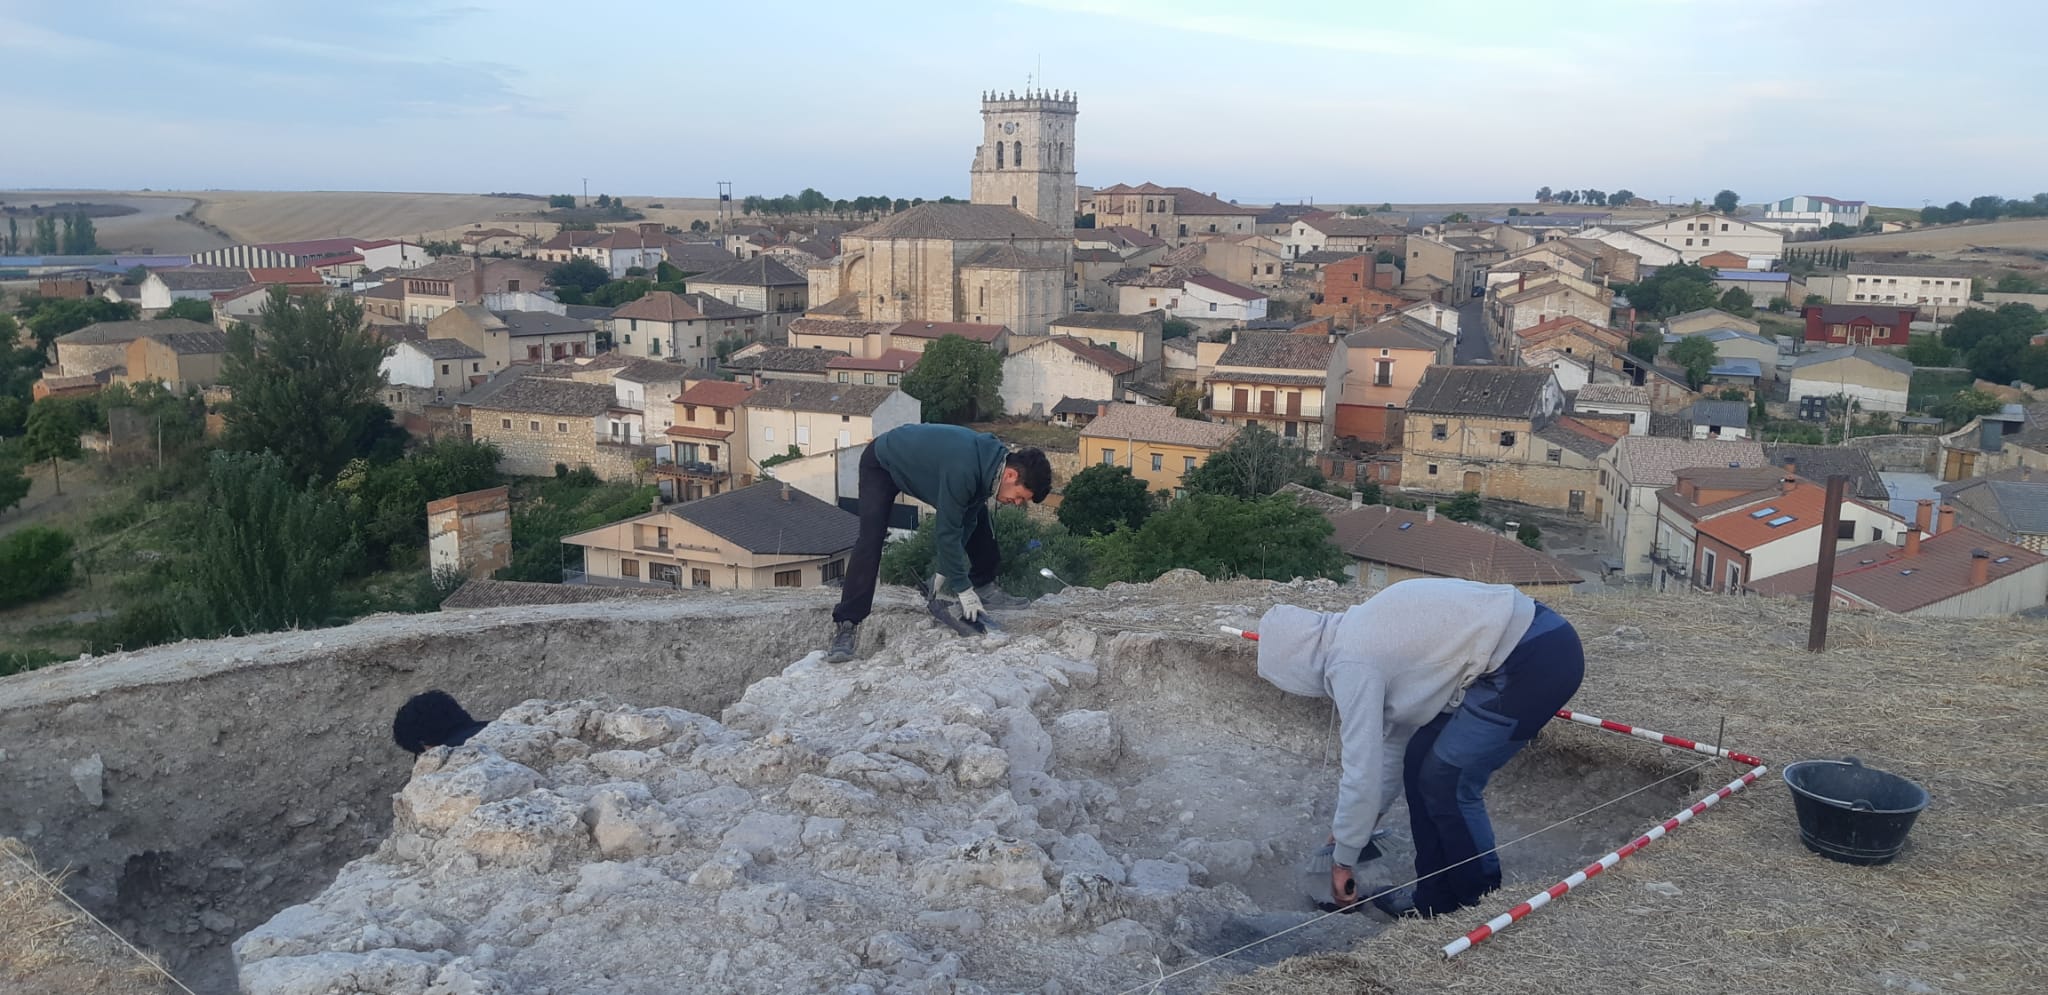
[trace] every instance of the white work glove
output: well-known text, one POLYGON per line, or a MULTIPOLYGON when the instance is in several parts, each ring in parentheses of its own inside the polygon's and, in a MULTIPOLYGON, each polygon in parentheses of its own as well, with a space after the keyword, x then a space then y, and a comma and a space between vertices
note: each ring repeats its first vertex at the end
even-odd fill
POLYGON ((960 613, 963 620, 972 623, 978 621, 985 612, 981 600, 972 587, 968 587, 959 594, 960 613))

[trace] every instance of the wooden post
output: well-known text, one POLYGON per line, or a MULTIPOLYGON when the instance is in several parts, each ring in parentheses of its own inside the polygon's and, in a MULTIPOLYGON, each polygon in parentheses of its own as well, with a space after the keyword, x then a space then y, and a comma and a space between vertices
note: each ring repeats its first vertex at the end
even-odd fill
POLYGON ((1819 652, 1825 649, 1829 615, 1832 598, 1832 582, 1836 556, 1837 536, 1848 479, 1845 475, 1836 474, 1829 477, 1827 482, 1812 608, 1807 649, 1811 652, 1819 652))

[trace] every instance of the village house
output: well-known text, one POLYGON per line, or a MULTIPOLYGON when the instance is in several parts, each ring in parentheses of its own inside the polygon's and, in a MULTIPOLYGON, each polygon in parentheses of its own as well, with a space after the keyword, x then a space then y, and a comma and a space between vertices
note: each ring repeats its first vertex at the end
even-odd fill
POLYGON ((889 216, 841 237, 842 253, 808 270, 810 313, 880 322, 934 321, 999 324, 1025 335, 1041 335, 1051 320, 1072 309, 1066 286, 1074 244, 1060 228, 1013 207, 982 203, 956 204, 926 203, 889 216))
POLYGON ((1582 417, 1625 422, 1626 428, 1615 435, 1647 436, 1653 410, 1649 391, 1646 387, 1621 383, 1590 383, 1578 390, 1571 402, 1571 410, 1582 417))
POLYGON ((1449 577, 1491 584, 1511 585, 1534 598, 1549 600, 1572 593, 1584 579, 1568 565, 1550 555, 1523 545, 1516 538, 1438 515, 1433 504, 1421 512, 1376 504, 1328 515, 1334 529, 1330 539, 1349 559, 1346 574, 1372 590, 1405 580, 1426 577, 1449 577))
MULTIPOLYGON (((1252 233, 1214 236, 1190 243, 1175 251, 1190 253, 1185 259, 1186 264, 1200 267, 1225 280, 1256 288, 1277 288, 1283 284, 1287 267, 1280 243, 1269 237, 1252 233)), ((1180 261, 1172 253, 1167 260, 1180 261)))
POLYGON ((747 434, 745 401, 751 391, 747 384, 716 380, 692 381, 673 401, 670 424, 662 433, 667 439, 669 459, 659 463, 654 470, 660 495, 666 501, 692 501, 753 482, 755 468, 745 460, 744 446, 747 434))
POLYGON ((426 266, 396 276, 357 294, 367 313, 389 320, 424 326, 439 315, 462 305, 481 305, 487 295, 539 290, 545 284, 546 270, 524 259, 497 259, 457 256, 441 258, 426 266))
POLYGON ((740 262, 715 271, 688 277, 685 281, 686 291, 710 296, 735 307, 761 313, 760 325, 766 337, 776 341, 785 341, 789 323, 802 317, 809 304, 809 281, 806 275, 771 257, 766 256, 740 262))
MULTIPOLYGON (((400 342, 387 350, 378 368, 389 385, 429 392, 438 400, 460 395, 489 374, 484 368, 485 355, 465 342, 455 338, 429 338, 424 340, 400 342)), ((406 404, 407 409, 416 409, 418 404, 406 404)))
POLYGON ((662 223, 642 222, 631 228, 597 231, 563 230, 533 249, 537 258, 551 264, 565 263, 577 258, 590 259, 614 279, 625 277, 629 269, 637 268, 652 273, 666 257, 666 250, 682 240, 665 233, 662 223))
POLYGON ((1841 224, 1853 229, 1859 228, 1867 216, 1867 205, 1864 201, 1847 200, 1815 195, 1796 195, 1768 204, 1763 218, 1766 226, 1787 232, 1816 232, 1835 224, 1841 224))
POLYGON ((1922 308, 1938 316, 1952 313, 1969 303, 1972 291, 1972 266, 1931 262, 1880 262, 1853 260, 1838 274, 1814 274, 1807 277, 1806 288, 1810 293, 1819 294, 1830 304, 1884 304, 1922 308))
POLYGON ((1079 214, 1094 214, 1096 227, 1130 227, 1178 246, 1205 235, 1255 233, 1255 223, 1263 208, 1237 205, 1185 187, 1163 187, 1149 182, 1137 185, 1117 184, 1096 189, 1079 201, 1079 214))
POLYGON ((1688 412, 1693 402, 1699 399, 1700 393, 1692 389, 1684 371, 1665 365, 1643 362, 1632 355, 1620 355, 1627 382, 1648 389, 1653 414, 1680 415, 1688 412))
POLYGON ((1908 408, 1909 391, 1913 368, 1910 362, 1894 354, 1866 346, 1853 345, 1822 349, 1799 356, 1791 363, 1789 396, 1796 403, 1803 398, 1849 397, 1865 411, 1905 412, 1908 408))
POLYGON ((1342 328, 1359 328, 1376 321, 1388 314, 1409 306, 1412 302, 1391 291, 1391 282, 1384 288, 1375 285, 1379 266, 1371 256, 1357 255, 1323 267, 1319 275, 1318 298, 1309 311, 1315 317, 1332 317, 1342 328))
POLYGON ((1769 465, 1782 468, 1783 473, 1824 485, 1830 477, 1838 475, 1848 478, 1847 495, 1890 508, 1892 500, 1890 491, 1878 472, 1868 453, 1860 449, 1838 446, 1780 443, 1767 443, 1764 448, 1769 465))
POLYGON ((1740 440, 1750 438, 1749 419, 1750 405, 1744 401, 1703 399, 1694 403, 1688 417, 1690 438, 1697 440, 1720 439, 1740 440))
POLYGON ((1518 328, 1506 340, 1503 351, 1509 362, 1522 362, 1524 356, 1537 349, 1550 349, 1588 362, 1602 369, 1620 372, 1630 337, 1626 332, 1578 316, 1561 315, 1518 328))
POLYGON ((1595 226, 1584 229, 1577 233, 1580 240, 1597 242, 1614 250, 1626 253, 1636 261, 1632 264, 1638 268, 1636 277, 1624 279, 1618 271, 1612 274, 1614 283, 1633 283, 1646 271, 1682 262, 1679 251, 1661 243, 1645 238, 1628 229, 1613 229, 1595 226))
POLYGON ((1155 373, 1159 371, 1163 350, 1164 313, 1155 311, 1136 314, 1120 314, 1096 312, 1074 312, 1055 320, 1049 328, 1049 335, 1079 338, 1135 359, 1144 367, 1155 373))
POLYGON ((2006 403, 2000 411, 1983 415, 1940 437, 1940 478, 1946 482, 1986 475, 2020 466, 2036 468, 2048 467, 2048 403, 2027 405, 2006 403))
POLYGON ((2033 467, 2023 465, 1977 478, 1945 484, 1937 487, 1948 507, 1954 508, 1959 524, 2037 553, 2048 553, 2048 469, 2037 473, 2033 467))
POLYGON ((635 460, 655 458, 653 447, 612 441, 610 428, 613 415, 636 420, 641 414, 618 408, 613 386, 541 376, 523 376, 474 394, 469 404, 472 439, 494 445, 500 453, 499 472, 519 476, 551 476, 558 464, 573 469, 587 466, 605 480, 631 480, 636 476, 635 460))
MULTIPOLYGON (((227 349, 227 335, 220 331, 208 329, 204 331, 174 330, 153 331, 128 343, 125 356, 125 374, 118 379, 127 383, 157 382, 176 395, 215 385, 220 381, 227 349)), ((168 324, 159 319, 151 324, 168 324)))
POLYGON ((59 336, 55 341, 56 365, 44 371, 44 378, 93 376, 107 371, 127 369, 130 345, 138 339, 167 334, 203 336, 217 334, 217 330, 206 324, 182 318, 98 322, 59 336))
POLYGON ((696 371, 679 363, 634 357, 613 352, 572 370, 569 378, 589 382, 610 384, 614 390, 617 407, 628 413, 637 412, 641 417, 615 417, 608 426, 608 435, 615 441, 666 443, 662 436, 674 423, 674 399, 684 392, 696 371))
POLYGON ((1263 210, 1256 219, 1255 227, 1258 233, 1283 241, 1291 235, 1294 224, 1306 217, 1321 216, 1332 213, 1311 204, 1300 204, 1288 205, 1276 203, 1273 207, 1263 210))
POLYGON ((1077 229, 1072 233, 1076 249, 1104 249, 1114 252, 1125 261, 1124 265, 1143 265, 1162 257, 1170 247, 1165 240, 1151 235, 1142 230, 1127 226, 1100 225, 1089 229, 1077 229))
MULTIPOLYGON (((1875 542, 1837 553, 1831 593, 1835 607, 1940 618, 1984 618, 2040 609, 2048 599, 2048 557, 1953 522, 1951 509, 1944 507, 1941 528, 1922 542, 1917 531, 1908 531, 1904 547, 1875 542)), ((1811 598, 1819 565, 1813 564, 1756 582, 1749 589, 1764 596, 1811 598)))
MULTIPOLYGON (((1524 351, 1515 365, 1533 368, 1548 368, 1555 375, 1561 389, 1569 396, 1594 381, 1599 372, 1591 362, 1556 349, 1540 347, 1524 351)), ((1613 372, 1607 382, 1623 382, 1619 372, 1613 372)))
POLYGON ((1116 306, 1116 289, 1108 282, 1127 265, 1125 259, 1114 250, 1099 248, 1076 248, 1072 254, 1073 274, 1071 284, 1076 294, 1075 305, 1101 312, 1113 311, 1116 306))
POLYGON ((900 386, 903 377, 916 368, 923 353, 906 349, 890 349, 873 358, 843 356, 831 358, 827 364, 827 380, 834 383, 894 387, 900 386))
POLYGON ((488 579, 497 571, 510 565, 511 539, 509 487, 499 486, 456 494, 429 501, 426 506, 430 569, 436 573, 454 571, 473 579, 488 579))
POLYGON ((670 291, 653 291, 616 309, 612 314, 613 334, 618 349, 629 354, 659 359, 668 358, 700 370, 711 369, 721 342, 744 344, 761 338, 762 312, 737 306, 705 293, 676 294, 670 291))
POLYGON ((1180 498, 1183 477, 1229 443, 1239 430, 1233 425, 1180 418, 1172 407, 1128 404, 1105 404, 1079 435, 1079 458, 1084 465, 1100 464, 1125 467, 1154 491, 1180 498))
POLYGON ((1662 323, 1662 333, 1667 337, 1677 337, 1723 329, 1730 329, 1757 336, 1761 336, 1761 326, 1757 321, 1740 317, 1721 310, 1708 308, 1692 311, 1666 318, 1662 323))
POLYGON ((872 322, 831 318, 806 317, 792 322, 789 328, 789 346, 793 348, 816 348, 864 358, 872 358, 886 351, 890 332, 901 322, 872 322))
POLYGON ((1205 383, 1206 405, 1211 417, 1222 424, 1260 425, 1280 437, 1285 444, 1321 449, 1325 436, 1325 404, 1335 343, 1325 336, 1278 332, 1238 332, 1221 351, 1205 383))
POLYGON ((1331 390, 1334 402, 1327 409, 1326 438, 1354 440, 1384 447, 1402 442, 1404 417, 1410 398, 1428 368, 1453 363, 1456 338, 1407 314, 1395 320, 1376 323, 1343 337, 1341 347, 1331 351, 1328 379, 1338 385, 1331 390))
POLYGON ((723 590, 818 587, 840 580, 860 528, 856 516, 783 483, 763 482, 563 537, 562 542, 582 548, 583 570, 570 576, 571 583, 723 590))
POLYGON ((1266 316, 1268 299, 1264 292, 1232 283, 1198 268, 1174 266, 1160 269, 1140 270, 1128 269, 1110 281, 1118 290, 1118 312, 1127 316, 1163 310, 1168 317, 1188 320, 1205 329, 1216 329, 1261 319, 1266 316))
POLYGON ((1761 444, 1754 441, 1698 441, 1650 436, 1626 436, 1598 460, 1598 493, 1595 497, 1591 516, 1600 521, 1607 539, 1621 549, 1616 569, 1626 578, 1645 578, 1653 573, 1652 549, 1656 545, 1660 503, 1658 491, 1676 485, 1678 470, 1703 467, 1754 468, 1769 466, 1761 444))
POLYGON ((1719 328, 1697 334, 1714 344, 1718 360, 1742 359, 1755 363, 1763 378, 1773 380, 1782 379, 1782 373, 1778 367, 1781 355, 1778 343, 1768 338, 1728 328, 1719 328))
POLYGON ((733 442, 744 445, 740 465, 756 472, 764 460, 789 454, 806 455, 863 444, 892 429, 921 421, 921 402, 900 390, 887 387, 783 380, 766 382, 749 392, 744 401, 746 434, 733 442))
POLYGON ((1504 260, 1508 251, 1506 247, 1478 235, 1446 234, 1435 237, 1411 236, 1405 239, 1407 258, 1405 277, 1411 282, 1423 277, 1432 277, 1445 282, 1448 303, 1459 304, 1484 293, 1484 274, 1489 267, 1504 260))
POLYGON ((1125 387, 1141 365, 1136 358, 1077 337, 1056 335, 1004 358, 1000 396, 1005 414, 1044 419, 1064 400, 1085 400, 1101 402, 1124 401, 1125 387))
POLYGON ((1009 350, 1010 328, 999 324, 939 321, 902 321, 889 327, 879 339, 867 341, 861 358, 882 359, 891 351, 904 351, 921 354, 933 343, 948 336, 958 336, 985 346, 1000 355, 1009 350))
POLYGON ((501 228, 474 228, 461 234, 456 241, 466 251, 475 255, 517 255, 529 245, 528 236, 501 228))
POLYGON ((1692 263, 1717 252, 1728 251, 1740 254, 1753 264, 1774 262, 1781 257, 1784 238, 1782 232, 1713 212, 1704 212, 1654 223, 1633 229, 1634 234, 1678 251, 1682 262, 1692 263))
POLYGON ((1559 317, 1575 318, 1597 327, 1607 327, 1610 317, 1612 292, 1602 288, 1599 295, 1589 294, 1561 280, 1548 278, 1527 285, 1501 286, 1486 293, 1486 316, 1494 332, 1496 349, 1511 350, 1517 332, 1559 317))
POLYGON ((545 312, 492 312, 477 304, 463 304, 442 312, 426 324, 429 339, 458 339, 482 355, 481 372, 487 375, 503 369, 514 362, 559 361, 596 354, 596 329, 587 322, 545 312))
POLYGON ((238 289, 250 284, 249 270, 242 268, 224 269, 187 268, 151 270, 139 286, 137 301, 144 317, 153 317, 180 300, 196 300, 210 303, 215 292, 238 289))
POLYGON ((1431 367, 1410 399, 1405 424, 1401 478, 1404 491, 1446 494, 1471 491, 1484 497, 1585 514, 1586 497, 1594 490, 1595 458, 1613 444, 1614 438, 1572 419, 1560 418, 1565 400, 1549 370, 1515 367, 1431 367))
POLYGON ((763 380, 788 379, 822 382, 829 379, 828 366, 832 361, 849 357, 847 352, 814 347, 803 348, 756 343, 736 351, 720 368, 743 378, 757 377, 763 380))
POLYGON ((1904 346, 1910 344, 1911 324, 1918 316, 1918 308, 1881 305, 1816 305, 1803 308, 1805 325, 1804 340, 1809 343, 1875 346, 1904 346))
MULTIPOLYGON (((1746 583, 1816 563, 1819 553, 1818 529, 1824 521, 1826 487, 1767 466, 1747 468, 1701 467, 1676 470, 1675 483, 1658 491, 1656 538, 1651 553, 1658 590, 1678 586, 1723 593, 1741 593, 1746 583)), ((1909 526, 1879 506, 1846 496, 1841 507, 1836 549, 1846 549, 1864 542, 1902 543, 1909 526)))
POLYGON ((1316 252, 1340 252, 1372 256, 1383 250, 1400 255, 1407 236, 1404 231, 1377 219, 1324 212, 1318 215, 1297 219, 1283 242, 1287 255, 1296 258, 1316 252))

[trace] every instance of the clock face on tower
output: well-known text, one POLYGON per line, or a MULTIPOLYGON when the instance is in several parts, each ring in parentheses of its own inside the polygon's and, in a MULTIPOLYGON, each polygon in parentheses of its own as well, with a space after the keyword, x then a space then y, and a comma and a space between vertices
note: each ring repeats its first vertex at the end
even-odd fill
POLYGON ((1008 122, 1004 122, 1002 126, 1002 130, 1004 134, 1014 134, 1017 129, 1017 124, 1013 121, 1008 122))

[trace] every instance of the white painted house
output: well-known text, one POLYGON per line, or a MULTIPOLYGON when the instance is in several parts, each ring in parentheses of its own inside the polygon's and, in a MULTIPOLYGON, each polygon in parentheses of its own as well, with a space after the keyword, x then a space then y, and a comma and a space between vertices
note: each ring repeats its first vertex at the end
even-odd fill
POLYGON ((1641 266, 1652 268, 1675 264, 1682 261, 1679 251, 1663 243, 1645 237, 1632 230, 1595 227, 1586 229, 1578 233, 1578 237, 1592 239, 1637 256, 1641 266))
POLYGON ((1051 417, 1054 408, 1064 399, 1110 402, 1123 400, 1124 387, 1141 363, 1135 358, 1072 336, 1053 336, 1005 358, 1000 394, 1005 414, 1042 418, 1051 417))
POLYGON ((422 245, 401 240, 387 239, 357 243, 355 254, 362 256, 363 269, 370 271, 389 269, 409 270, 423 267, 434 261, 422 245))
POLYGON ((469 377, 482 374, 483 354, 463 342, 453 339, 425 339, 399 343, 391 348, 380 362, 379 368, 386 381, 393 385, 436 390, 450 397, 468 390, 469 377))
POLYGON ((1866 412, 1881 411, 1901 413, 1907 411, 1910 383, 1914 367, 1904 358, 1873 347, 1860 345, 1829 348, 1806 353, 1793 361, 1790 373, 1789 397, 1795 403, 1806 397, 1831 397, 1842 395, 1853 399, 1866 412))
POLYGON ((1634 228, 1634 234, 1677 251, 1682 261, 1690 263, 1719 252, 1732 252, 1749 258, 1752 263, 1774 261, 1782 256, 1784 236, 1781 232, 1726 215, 1705 212, 1634 228))
POLYGON ((1769 226, 1786 231, 1817 231, 1837 222, 1853 228, 1860 226, 1868 215, 1866 202, 1813 195, 1797 195, 1772 203, 1767 209, 1764 217, 1769 226))
POLYGON ((1190 275, 1186 281, 1178 315, 1185 318, 1236 321, 1262 320, 1267 314, 1268 296, 1263 292, 1237 284, 1213 275, 1190 275))

